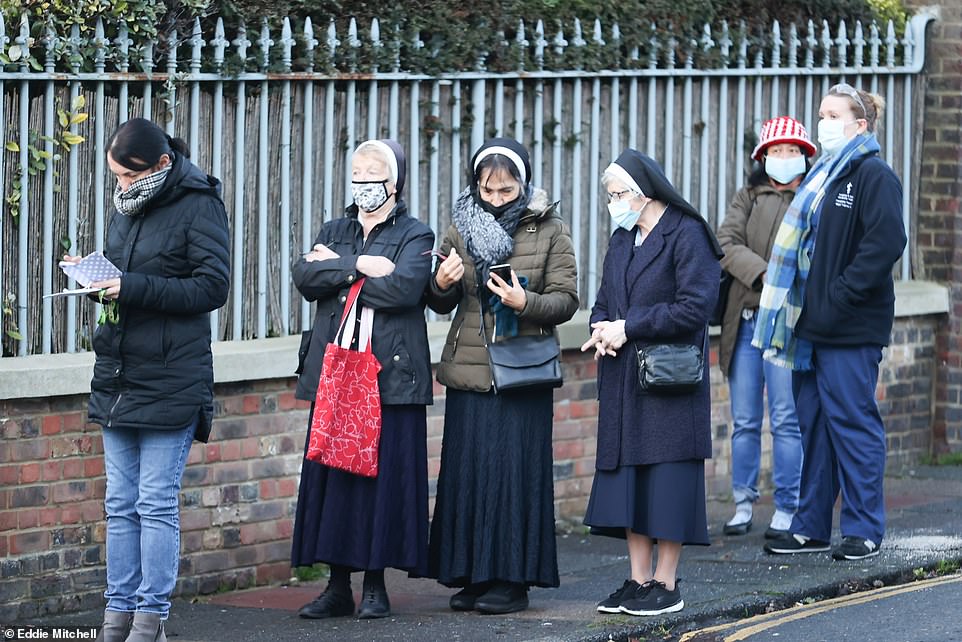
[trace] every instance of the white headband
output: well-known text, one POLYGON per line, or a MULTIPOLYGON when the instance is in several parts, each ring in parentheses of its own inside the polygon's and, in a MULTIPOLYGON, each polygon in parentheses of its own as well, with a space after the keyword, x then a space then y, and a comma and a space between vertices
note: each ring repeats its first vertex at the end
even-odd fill
POLYGON ((384 156, 391 176, 392 182, 397 183, 399 175, 398 164, 394 151, 386 144, 377 139, 373 139, 364 142, 359 145, 355 151, 355 153, 361 152, 368 148, 374 148, 384 156))
POLYGON ((524 162, 518 154, 509 148, 501 146, 492 146, 479 152, 474 164, 474 170, 476 171, 481 161, 488 156, 496 154, 502 155, 510 159, 516 166, 521 177, 522 184, 527 182, 527 176, 524 162))
POLYGON ((616 163, 612 163, 605 169, 604 174, 609 175, 625 184, 626 187, 642 195, 647 197, 631 175, 621 166, 616 163))

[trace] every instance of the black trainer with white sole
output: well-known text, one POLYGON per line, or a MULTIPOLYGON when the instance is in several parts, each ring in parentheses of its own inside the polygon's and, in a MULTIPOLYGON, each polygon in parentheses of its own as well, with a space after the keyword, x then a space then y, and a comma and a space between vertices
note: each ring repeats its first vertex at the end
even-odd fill
POLYGON ((651 616, 680 611, 684 608, 684 602, 680 594, 677 581, 674 589, 668 590, 664 583, 652 579, 640 586, 633 597, 625 600, 622 604, 620 610, 624 613, 636 616, 651 616))
POLYGON ((772 554, 790 554, 824 552, 831 550, 831 546, 829 542, 812 539, 798 534, 786 533, 767 542, 764 546, 765 551, 772 554))
POLYGON ((605 613, 621 613, 621 605, 626 598, 633 595, 640 586, 635 580, 627 579, 621 587, 612 593, 604 600, 598 603, 597 607, 597 611, 605 613))
POLYGON ((853 536, 845 536, 839 546, 833 548, 832 557, 836 560, 859 560, 875 556, 879 554, 879 546, 867 539, 853 536))

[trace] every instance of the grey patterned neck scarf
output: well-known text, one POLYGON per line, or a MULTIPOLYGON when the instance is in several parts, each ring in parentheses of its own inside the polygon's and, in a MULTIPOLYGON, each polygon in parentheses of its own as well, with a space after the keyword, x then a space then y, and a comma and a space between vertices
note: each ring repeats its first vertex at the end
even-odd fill
POLYGON ((146 203, 161 190, 173 166, 173 157, 170 163, 163 169, 137 180, 130 185, 126 191, 122 191, 119 182, 115 189, 113 199, 116 209, 122 214, 128 216, 137 216, 142 212, 146 203))
POLYGON ((458 197, 452 213, 452 222, 464 240, 466 248, 476 265, 480 282, 484 283, 488 277, 488 268, 507 259, 513 251, 513 236, 522 215, 526 210, 532 194, 531 186, 526 186, 522 194, 510 208, 496 218, 477 204, 470 188, 466 188, 458 197))

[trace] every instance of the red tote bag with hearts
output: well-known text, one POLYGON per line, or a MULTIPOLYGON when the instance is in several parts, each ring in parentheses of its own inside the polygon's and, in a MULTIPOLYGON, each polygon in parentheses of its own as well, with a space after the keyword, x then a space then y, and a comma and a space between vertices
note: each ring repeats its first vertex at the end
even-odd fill
POLYGON ((382 368, 371 350, 371 332, 373 324, 373 309, 362 307, 357 351, 350 349, 354 334, 358 296, 364 281, 362 277, 350 288, 339 329, 332 342, 326 346, 312 418, 307 458, 324 465, 368 477, 376 477, 378 472, 378 452, 381 429, 381 409, 377 375, 382 368))

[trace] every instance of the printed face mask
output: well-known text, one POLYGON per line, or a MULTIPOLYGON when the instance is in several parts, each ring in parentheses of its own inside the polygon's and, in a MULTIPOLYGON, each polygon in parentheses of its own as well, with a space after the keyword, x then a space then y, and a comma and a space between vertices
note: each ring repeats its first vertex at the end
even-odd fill
POLYGON ((629 200, 618 200, 607 204, 609 213, 616 225, 626 230, 630 230, 636 225, 641 214, 641 211, 635 211, 631 209, 629 200))
POLYGON ((360 210, 366 212, 372 212, 377 210, 386 203, 389 198, 386 186, 387 180, 381 181, 354 181, 351 188, 354 201, 360 210))
POLYGON ((787 184, 791 182, 799 176, 805 173, 805 157, 800 155, 787 158, 780 158, 771 156, 767 156, 765 160, 765 171, 770 177, 779 183, 783 184, 787 184))
POLYGON ((833 155, 842 149, 849 140, 844 131, 845 127, 857 121, 853 121, 846 123, 840 120, 835 120, 821 119, 818 124, 818 141, 821 146, 824 153, 828 155, 833 155))

